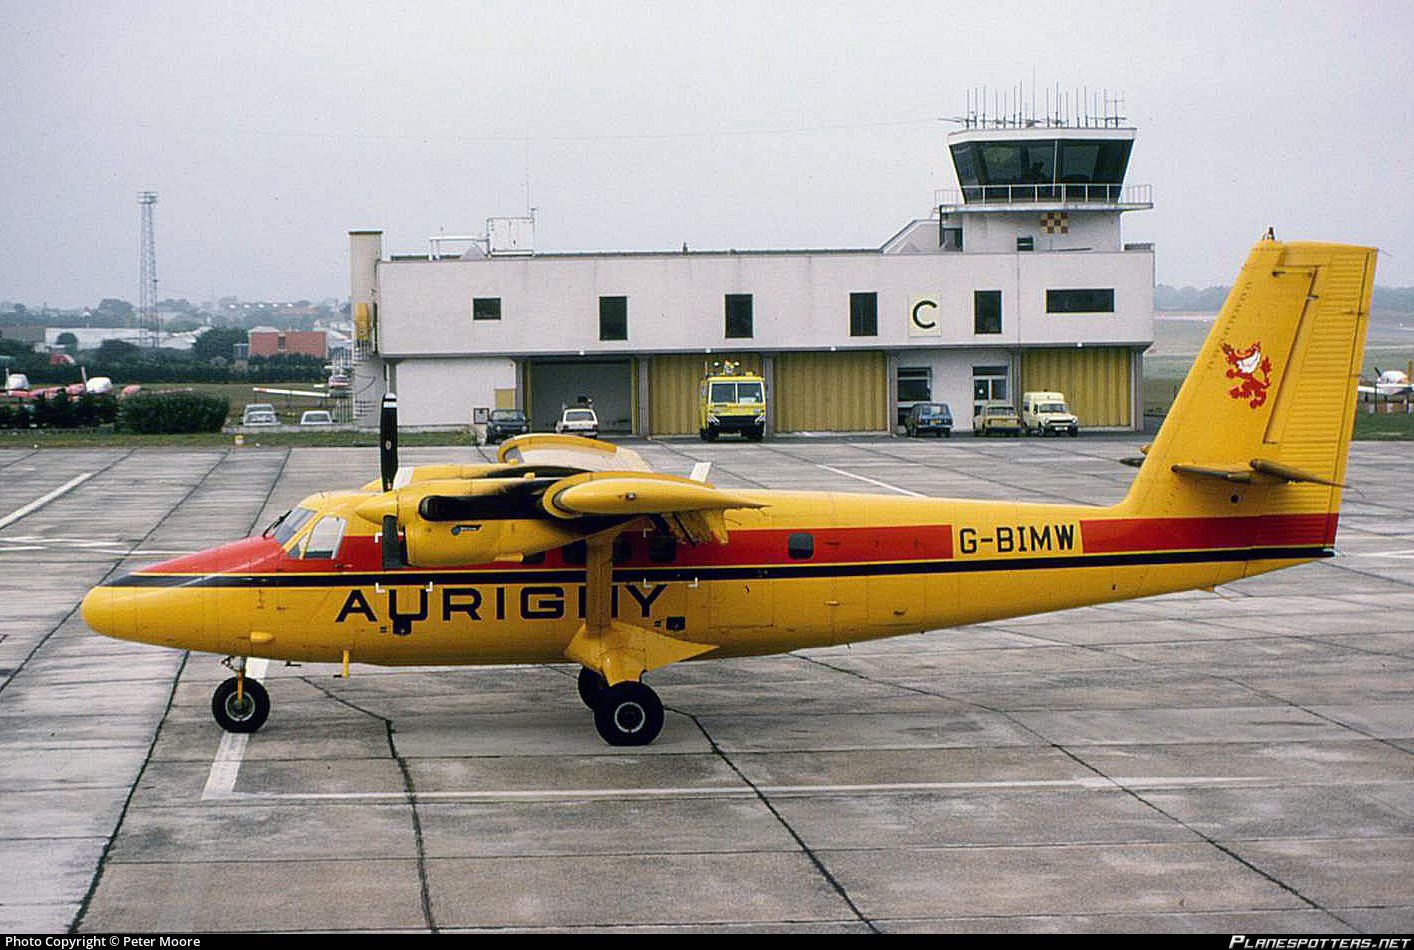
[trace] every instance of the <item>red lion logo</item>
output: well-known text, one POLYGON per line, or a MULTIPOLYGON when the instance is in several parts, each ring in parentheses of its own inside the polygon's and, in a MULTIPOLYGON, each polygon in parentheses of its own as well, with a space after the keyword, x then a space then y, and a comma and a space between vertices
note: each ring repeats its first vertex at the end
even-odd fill
POLYGON ((1271 361, 1262 355, 1259 341, 1244 351, 1236 351, 1225 342, 1221 345, 1229 365, 1225 375, 1229 378, 1239 380, 1239 384, 1228 392, 1231 397, 1238 400, 1247 399, 1251 408, 1258 408, 1265 403, 1271 379, 1271 361))

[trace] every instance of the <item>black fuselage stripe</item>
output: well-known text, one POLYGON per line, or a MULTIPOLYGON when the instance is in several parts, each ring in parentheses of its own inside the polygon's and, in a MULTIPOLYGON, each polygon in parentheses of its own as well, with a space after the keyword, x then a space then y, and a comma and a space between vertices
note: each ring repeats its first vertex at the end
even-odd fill
MULTIPOLYGON (((1067 569, 1240 562, 1258 560, 1309 560, 1333 556, 1333 550, 1320 546, 1266 547, 1025 558, 884 563, 819 564, 806 562, 786 565, 614 568, 614 583, 663 583, 726 580, 784 580, 810 578, 869 577, 1067 569)), ((110 582, 109 587, 322 588, 380 585, 397 586, 420 585, 585 583, 586 573, 581 569, 550 569, 546 570, 397 571, 389 572, 301 573, 250 574, 224 573, 201 575, 131 574, 110 582)))

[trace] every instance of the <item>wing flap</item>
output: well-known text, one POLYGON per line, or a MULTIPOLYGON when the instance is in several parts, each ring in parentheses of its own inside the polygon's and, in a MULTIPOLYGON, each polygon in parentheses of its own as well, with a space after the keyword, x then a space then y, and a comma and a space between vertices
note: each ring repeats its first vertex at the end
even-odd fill
POLYGON ((556 466, 594 472, 631 472, 651 474, 653 470, 636 451, 609 443, 571 435, 537 433, 515 437, 506 441, 498 452, 498 461, 520 466, 556 466))

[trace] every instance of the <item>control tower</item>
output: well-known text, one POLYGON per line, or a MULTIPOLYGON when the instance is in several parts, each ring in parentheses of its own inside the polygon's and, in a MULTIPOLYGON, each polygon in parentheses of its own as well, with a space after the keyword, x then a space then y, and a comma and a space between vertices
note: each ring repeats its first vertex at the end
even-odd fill
POLYGON ((1106 97, 1093 114, 1085 111, 1067 116, 1048 108, 1046 116, 1012 114, 988 115, 972 107, 961 121, 964 127, 947 138, 960 188, 937 193, 941 247, 969 252, 1076 251, 1121 251, 1120 216, 1125 211, 1152 209, 1151 185, 1125 185, 1125 177, 1136 130, 1123 124, 1119 101, 1106 97))

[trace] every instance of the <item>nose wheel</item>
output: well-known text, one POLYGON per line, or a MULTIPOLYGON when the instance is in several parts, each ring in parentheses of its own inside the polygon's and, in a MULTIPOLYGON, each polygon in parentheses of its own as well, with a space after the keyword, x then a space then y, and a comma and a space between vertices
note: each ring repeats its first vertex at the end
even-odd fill
POLYGON ((604 741, 612 746, 638 746, 651 744, 659 734, 664 723, 664 711, 661 701, 652 689, 638 681, 624 681, 610 686, 605 686, 593 697, 595 701, 591 705, 589 696, 583 697, 594 711, 595 726, 604 741))
POLYGON ((224 730, 234 733, 254 733, 263 725, 270 711, 270 701, 266 689, 256 680, 241 676, 233 676, 221 683, 214 692, 212 699, 212 710, 215 720, 224 730))

